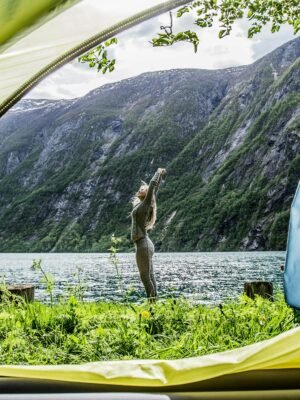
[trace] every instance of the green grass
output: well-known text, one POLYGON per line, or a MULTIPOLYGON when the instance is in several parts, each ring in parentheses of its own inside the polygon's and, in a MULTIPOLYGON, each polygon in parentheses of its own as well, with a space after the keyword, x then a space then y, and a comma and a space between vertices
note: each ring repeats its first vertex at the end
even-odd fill
POLYGON ((70 364, 106 360, 135 359, 173 359, 203 355, 241 347, 273 337, 295 326, 293 311, 285 303, 282 295, 278 295, 273 302, 257 297, 255 301, 243 296, 237 300, 225 303, 221 306, 209 307, 195 304, 183 298, 162 300, 152 305, 145 303, 137 305, 126 303, 94 303, 80 302, 73 297, 50 306, 36 302, 29 304, 2 300, 0 304, 0 364, 70 364))

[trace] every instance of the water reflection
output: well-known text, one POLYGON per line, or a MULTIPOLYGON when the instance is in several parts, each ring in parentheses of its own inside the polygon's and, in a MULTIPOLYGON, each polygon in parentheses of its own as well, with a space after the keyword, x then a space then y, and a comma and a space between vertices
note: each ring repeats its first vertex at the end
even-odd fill
MULTIPOLYGON (((205 304, 219 303, 229 297, 236 296, 243 291, 244 281, 261 280, 271 281, 278 288, 282 289, 282 275, 280 271, 280 265, 284 263, 285 252, 235 252, 231 253, 156 253, 154 257, 154 268, 160 297, 177 296, 183 295, 195 301, 205 304)), ((86 279, 87 289, 85 293, 85 300, 119 300, 123 298, 115 269, 109 260, 109 254, 95 254, 71 253, 55 254, 51 253, 39 254, 9 254, 1 253, 0 258, 0 275, 5 278, 6 283, 12 284, 23 283, 32 283, 36 285, 36 299, 45 301, 48 297, 39 281, 39 276, 30 268, 33 259, 42 258, 44 269, 52 274, 56 283, 55 292, 55 297, 62 296, 66 294, 66 288, 76 285, 76 267, 82 268, 81 277, 86 279)), ((121 272, 123 292, 131 290, 130 301, 138 301, 144 297, 144 292, 135 263, 135 253, 118 253, 119 267, 121 272)))

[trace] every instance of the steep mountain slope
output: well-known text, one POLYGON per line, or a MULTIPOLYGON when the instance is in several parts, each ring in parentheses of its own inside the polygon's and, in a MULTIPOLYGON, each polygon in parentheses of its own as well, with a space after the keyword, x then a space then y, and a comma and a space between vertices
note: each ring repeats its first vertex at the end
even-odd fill
POLYGON ((250 66, 213 71, 199 70, 175 70, 150 73, 98 88, 82 98, 67 101, 23 100, 0 120, 0 251, 37 251, 106 250, 109 246, 109 237, 113 232, 124 237, 124 248, 129 248, 130 210, 130 198, 138 187, 140 179, 148 180, 158 166, 168 167, 168 175, 159 192, 159 209, 158 222, 152 234, 158 250, 177 250, 282 249, 285 245, 290 204, 300 175, 300 70, 299 66, 300 39, 295 39, 250 66))

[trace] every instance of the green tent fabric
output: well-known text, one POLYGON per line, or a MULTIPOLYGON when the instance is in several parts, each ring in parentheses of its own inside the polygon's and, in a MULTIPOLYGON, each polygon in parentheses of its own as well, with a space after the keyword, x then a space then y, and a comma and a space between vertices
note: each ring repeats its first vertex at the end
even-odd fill
POLYGON ((6 1, 0 0, 0 24, 1 28, 0 33, 0 48, 1 52, 6 48, 10 47, 14 43, 48 21, 80 0, 46 0, 34 1, 30 0, 14 1, 6 1))
POLYGON ((128 387, 164 387, 180 385, 207 380, 228 374, 259 370, 280 370, 300 368, 300 328, 295 328, 271 339, 241 348, 221 353, 198 357, 175 360, 140 360, 106 361, 77 365, 40 366, 0 366, 0 376, 25 378, 42 379, 61 381, 93 383, 101 384, 120 385, 128 387))

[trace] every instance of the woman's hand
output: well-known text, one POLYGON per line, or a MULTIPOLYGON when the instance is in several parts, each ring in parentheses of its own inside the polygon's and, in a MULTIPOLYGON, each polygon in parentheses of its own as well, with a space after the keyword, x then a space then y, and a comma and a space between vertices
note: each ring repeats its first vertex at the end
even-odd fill
POLYGON ((158 168, 158 173, 159 171, 160 175, 164 176, 166 173, 166 169, 164 168, 158 168))

